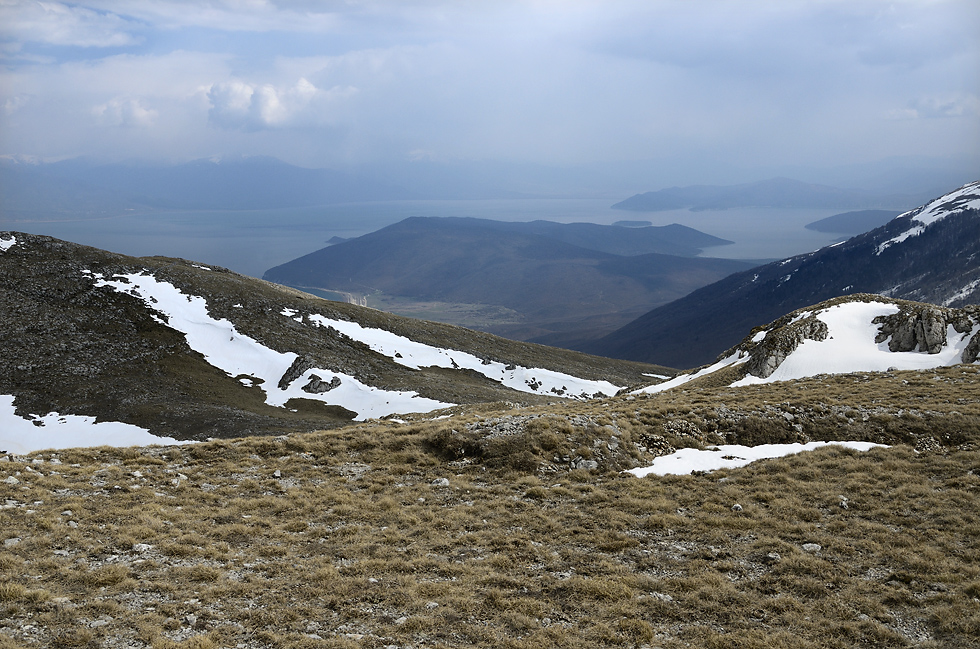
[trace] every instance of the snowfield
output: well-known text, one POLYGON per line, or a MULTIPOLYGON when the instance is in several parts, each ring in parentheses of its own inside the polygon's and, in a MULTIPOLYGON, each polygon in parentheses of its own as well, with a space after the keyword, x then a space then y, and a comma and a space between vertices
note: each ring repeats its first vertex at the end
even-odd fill
POLYGON ((672 454, 656 458, 651 466, 632 469, 626 472, 641 478, 650 475, 683 475, 698 471, 711 471, 727 468, 736 468, 745 466, 757 460, 777 458, 813 450, 830 445, 838 445, 860 451, 866 451, 876 447, 888 448, 887 446, 865 442, 812 442, 805 444, 767 444, 751 447, 736 445, 720 445, 706 450, 682 449, 672 454))
POLYGON ((14 396, 0 394, 0 450, 13 454, 23 454, 39 450, 75 447, 90 447, 106 445, 115 447, 182 444, 191 443, 153 435, 141 427, 119 422, 96 422, 94 417, 69 415, 63 415, 53 412, 43 416, 33 416, 30 420, 15 415, 14 396))
POLYGON ((8 239, 0 239, 0 252, 3 252, 9 249, 17 243, 16 239, 13 235, 8 239))

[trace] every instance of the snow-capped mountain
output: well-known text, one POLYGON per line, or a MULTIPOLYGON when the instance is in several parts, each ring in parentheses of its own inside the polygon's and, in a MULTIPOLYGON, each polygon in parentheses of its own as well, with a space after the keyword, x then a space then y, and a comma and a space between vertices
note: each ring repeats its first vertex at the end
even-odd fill
POLYGON ((577 348, 587 352, 677 367, 695 367, 712 361, 719 353, 737 343, 744 332, 762 322, 775 320, 785 313, 838 296, 868 293, 953 307, 980 303, 980 181, 969 183, 912 211, 901 214, 882 227, 834 245, 735 274, 652 311, 604 338, 577 348))
POLYGON ((412 320, 344 303, 332 302, 221 269, 177 259, 127 257, 42 236, 0 232, 0 343, 5 353, 0 365, 0 431, 27 430, 39 435, 78 430, 125 434, 144 432, 186 440, 324 428, 357 420, 447 408, 457 404, 494 401, 525 403, 609 396, 644 383, 643 374, 664 369, 510 341, 448 325, 412 320))
POLYGON ((795 311, 763 327, 757 327, 740 343, 726 352, 711 365, 640 391, 649 393, 660 392, 711 375, 734 387, 811 377, 823 374, 928 369, 964 363, 976 363, 980 354, 980 306, 971 306, 957 309, 864 294, 831 300, 795 311))

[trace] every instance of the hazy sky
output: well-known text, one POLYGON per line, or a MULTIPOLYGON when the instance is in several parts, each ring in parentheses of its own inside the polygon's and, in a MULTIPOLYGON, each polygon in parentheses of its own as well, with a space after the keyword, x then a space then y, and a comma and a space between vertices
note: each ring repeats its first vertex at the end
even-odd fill
POLYGON ((222 154, 266 154, 309 167, 420 159, 528 162, 559 165, 683 157, 752 165, 822 165, 854 163, 907 155, 976 155, 980 148, 980 4, 977 0, 849 1, 626 0, 448 1, 85 0, 74 2, 0 0, 0 154, 184 160, 222 154))

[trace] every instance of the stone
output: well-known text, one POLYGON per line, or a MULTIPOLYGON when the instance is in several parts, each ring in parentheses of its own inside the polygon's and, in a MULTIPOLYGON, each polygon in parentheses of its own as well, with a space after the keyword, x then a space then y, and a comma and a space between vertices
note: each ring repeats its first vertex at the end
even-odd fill
POLYGON ((3 481, 5 484, 14 485, 21 483, 18 479, 13 476, 9 476, 3 481))
POLYGON ((448 478, 439 478, 432 481, 431 484, 432 486, 443 487, 447 487, 451 484, 448 478))
POLYGON ((740 504, 736 503, 730 509, 734 512, 739 512, 743 511, 743 507, 740 504))
POLYGON ((4 547, 13 547, 19 544, 23 540, 19 537, 15 537, 4 540, 4 547))
POLYGON ((818 544, 814 543, 806 543, 802 545, 802 548, 805 552, 814 553, 818 552, 822 550, 822 546, 818 544))
POLYGON ((290 384, 307 371, 315 366, 315 362, 311 356, 307 355, 301 355, 296 358, 287 370, 283 374, 278 383, 279 389, 286 390, 290 384))
POLYGON ((324 381, 321 377, 313 374, 307 384, 301 388, 305 392, 313 394, 321 394, 337 388, 341 385, 341 379, 335 375, 329 382, 324 381))

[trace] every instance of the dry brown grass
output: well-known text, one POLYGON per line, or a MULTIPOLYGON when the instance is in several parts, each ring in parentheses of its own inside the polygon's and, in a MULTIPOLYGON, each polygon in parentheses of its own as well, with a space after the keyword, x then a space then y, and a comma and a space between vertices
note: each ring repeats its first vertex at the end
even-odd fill
POLYGON ((977 372, 971 367, 928 373, 897 373, 892 377, 846 377, 741 390, 717 388, 536 409, 462 411, 450 420, 367 423, 337 431, 281 438, 255 438, 162 449, 88 449, 36 455, 0 464, 0 473, 19 477, 16 486, 0 482, 2 527, 0 553, 0 646, 195 648, 227 647, 642 647, 967 647, 980 633, 980 462, 977 372), (669 446, 708 444, 736 435, 769 442, 802 421, 804 437, 860 437, 912 442, 861 454, 838 447, 706 475, 634 479, 615 470, 652 457, 649 440, 658 435, 669 446), (524 418, 514 432, 492 437, 493 420, 524 418), (601 462, 596 470, 569 469, 575 457, 601 462))

